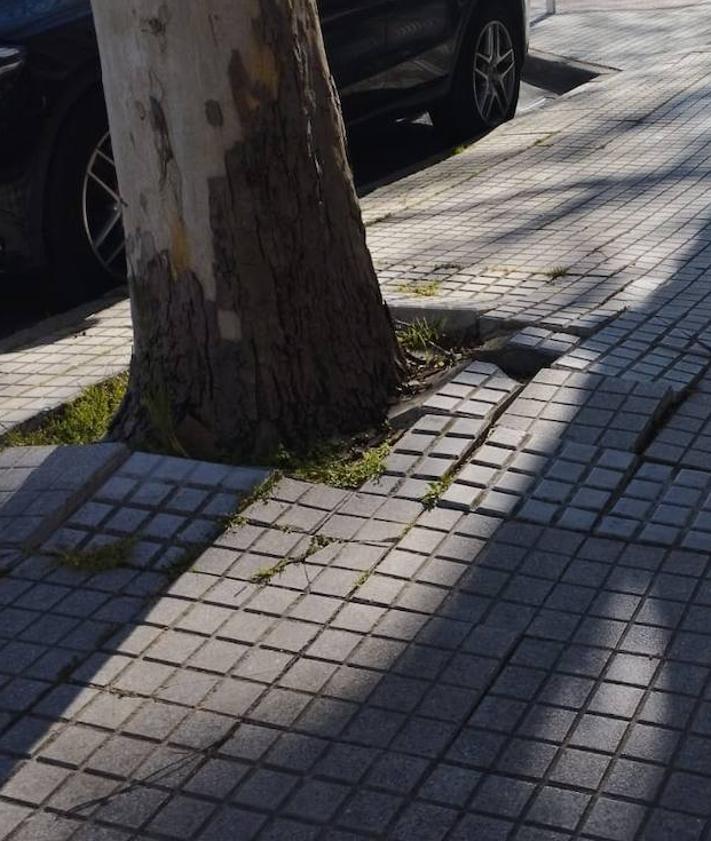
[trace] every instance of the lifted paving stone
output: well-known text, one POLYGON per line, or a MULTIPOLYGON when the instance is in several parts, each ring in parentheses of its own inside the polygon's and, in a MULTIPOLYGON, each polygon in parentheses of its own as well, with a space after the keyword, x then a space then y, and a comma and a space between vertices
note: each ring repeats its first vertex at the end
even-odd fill
POLYGON ((75 446, 67 447, 34 447, 12 448, 0 452, 0 549, 29 548, 35 545, 54 528, 114 470, 128 455, 126 448, 118 444, 100 444, 90 447, 75 446))

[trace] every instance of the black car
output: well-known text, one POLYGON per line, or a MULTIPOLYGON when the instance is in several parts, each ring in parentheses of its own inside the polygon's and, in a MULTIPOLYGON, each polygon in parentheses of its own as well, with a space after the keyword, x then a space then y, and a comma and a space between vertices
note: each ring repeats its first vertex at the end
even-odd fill
MULTIPOLYGON (((102 91, 99 59, 89 0, 0 0, 0 267, 50 267, 58 287, 69 298, 107 287, 125 272, 120 208, 102 91)), ((473 134, 509 119, 515 112, 528 33, 527 0, 319 0, 322 26, 331 68, 340 91, 345 118, 349 125, 381 115, 399 116, 429 110, 435 126, 453 138, 473 134)))

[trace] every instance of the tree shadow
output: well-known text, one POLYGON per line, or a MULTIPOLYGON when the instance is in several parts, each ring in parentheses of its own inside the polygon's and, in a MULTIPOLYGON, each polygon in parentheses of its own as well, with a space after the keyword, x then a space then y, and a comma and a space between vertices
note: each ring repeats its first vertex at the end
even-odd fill
MULTIPOLYGON (((93 574, 72 572, 41 556, 31 556, 1 576, 0 765, 6 781, 0 799, 0 825, 12 841, 42 838, 259 838, 532 839, 578 837, 663 839, 699 836, 711 814, 709 754, 709 554, 590 536, 574 531, 436 508, 421 514, 404 499, 380 513, 391 483, 350 498, 331 490, 284 487, 257 513, 262 522, 230 529, 176 580, 149 564, 93 574), (295 498, 307 532, 341 537, 258 587, 253 574, 290 554, 296 559, 310 540, 293 527, 278 526, 295 498), (367 541, 353 537, 368 521, 376 525, 367 541)), ((522 221, 498 214, 502 232, 475 231, 492 245, 516 241, 530 230, 581 224, 580 239, 599 249, 614 240, 584 225, 584 212, 614 194, 613 213, 642 197, 694 184, 707 172, 706 147, 698 144, 681 169, 570 179, 572 194, 559 205, 562 189, 542 187, 550 201, 522 221)), ((645 317, 666 305, 679 267, 694 266, 703 285, 708 277, 710 220, 706 215, 685 242, 642 270, 654 283, 627 308, 645 317)), ((635 241, 645 246, 656 239, 653 217, 635 241)), ((613 137, 647 129, 611 124, 613 137)), ((575 160, 550 149, 544 153, 562 166, 575 160)), ((439 207, 447 226, 457 211, 439 207)), ((443 251, 457 241, 443 236, 443 251)))

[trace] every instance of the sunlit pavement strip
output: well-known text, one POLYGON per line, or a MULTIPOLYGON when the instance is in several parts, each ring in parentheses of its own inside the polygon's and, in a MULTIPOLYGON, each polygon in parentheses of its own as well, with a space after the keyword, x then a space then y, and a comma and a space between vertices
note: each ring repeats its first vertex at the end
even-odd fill
POLYGON ((24 333, 18 345, 6 350, 0 349, 0 436, 14 427, 46 411, 56 408, 76 397, 89 386, 107 379, 127 369, 131 357, 132 333, 129 305, 127 301, 119 301, 90 314, 85 307, 66 317, 64 326, 53 326, 49 331, 41 325, 24 333))
MULTIPOLYGON (((264 474, 153 456, 122 456, 110 479, 89 469, 86 483, 66 482, 33 513, 24 483, 56 455, 48 451, 0 455, 1 504, 19 505, 34 520, 21 540, 44 547, 29 555, 12 536, 0 548, 0 774, 0 838, 15 841, 127 841, 131 839, 391 839, 515 841, 707 841, 711 828, 711 402, 708 370, 711 324, 709 232, 708 5, 590 14, 577 10, 543 22, 533 43, 625 69, 495 133, 472 149, 364 200, 372 246, 387 295, 407 301, 407 284, 441 279, 440 298, 473 306, 484 334, 510 327, 512 349, 533 348, 549 366, 523 385, 486 363, 475 363, 438 391, 398 442, 381 479, 349 492, 284 479, 220 535, 225 515, 264 474), (125 567, 99 573, 70 571, 46 551, 91 546, 128 535, 138 538, 125 567), (455 479, 429 511, 421 503, 433 480, 455 479), (202 540, 212 544, 179 576, 185 553, 202 540), (65 522, 47 540, 43 523, 65 522), (654 70, 637 70, 651 52, 654 70)), ((98 365, 96 346, 77 335, 63 343, 67 368, 98 365)), ((15 354, 10 373, 32 379, 34 367, 15 354)))

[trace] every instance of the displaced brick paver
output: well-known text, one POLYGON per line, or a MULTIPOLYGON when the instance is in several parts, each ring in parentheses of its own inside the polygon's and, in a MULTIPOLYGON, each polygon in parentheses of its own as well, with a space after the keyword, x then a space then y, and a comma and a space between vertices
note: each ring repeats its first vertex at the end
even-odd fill
POLYGON ((85 493, 84 502, 65 518, 64 523, 41 547, 43 552, 83 552, 114 541, 130 538, 133 542, 128 563, 148 569, 168 569, 180 565, 186 555, 207 543, 223 530, 225 521, 238 509, 241 500, 268 477, 268 471, 258 468, 241 468, 139 452, 133 454, 90 496, 85 493))
POLYGON ((29 549, 61 523, 91 489, 98 486, 128 454, 127 450, 120 444, 107 444, 90 447, 30 447, 0 451, 0 549, 29 549))
MULTIPOLYGON (((205 838, 455 838, 562 837, 634 838, 642 827, 652 839, 660 826, 700 828, 711 813, 706 791, 706 688, 709 678, 708 554, 646 546, 443 509, 424 513, 398 541, 344 539, 327 545, 258 586, 251 577, 303 540, 304 532, 257 524, 275 514, 321 534, 338 491, 284 480, 270 498, 244 513, 248 522, 224 534, 190 571, 171 584, 160 573, 131 568, 91 576, 81 583, 41 558, 29 558, 10 574, 4 592, 1 707, 8 724, 0 738, 0 750, 12 772, 2 792, 8 826, 27 818, 16 837, 30 838, 50 824, 76 837, 205 838), (82 651, 84 661, 66 677, 66 655, 82 651)), ((339 494, 341 504, 362 495, 339 494)))

